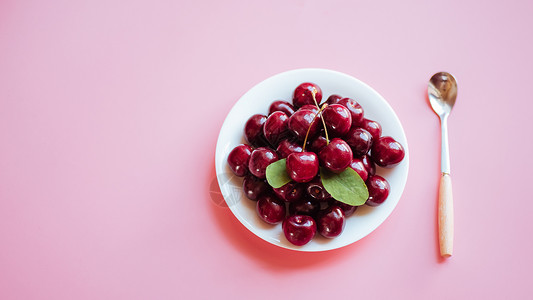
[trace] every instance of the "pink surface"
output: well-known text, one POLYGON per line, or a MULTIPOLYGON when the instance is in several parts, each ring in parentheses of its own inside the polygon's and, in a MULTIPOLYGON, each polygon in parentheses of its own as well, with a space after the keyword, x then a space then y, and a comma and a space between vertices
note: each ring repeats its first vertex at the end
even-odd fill
POLYGON ((522 299, 530 297, 529 280, 533 262, 531 174, 531 86, 533 64, 532 1, 434 1, 265 1, 23 1, 5 0, 0 3, 0 299, 202 299, 225 298, 251 299, 337 297, 385 299, 522 299), (241 95, 258 82, 276 73, 301 67, 319 67, 341 71, 365 81, 385 97, 401 119, 409 141, 411 161, 409 178, 403 197, 392 215, 371 235, 348 247, 325 253, 297 253, 272 246, 250 234, 227 209, 214 204, 209 190, 216 192, 214 164, 215 142, 226 114, 241 95), (455 255, 444 262, 437 254, 436 201, 439 176, 439 123, 426 101, 426 87, 429 76, 442 69, 453 73, 459 81, 459 97, 449 123, 456 224, 455 255))

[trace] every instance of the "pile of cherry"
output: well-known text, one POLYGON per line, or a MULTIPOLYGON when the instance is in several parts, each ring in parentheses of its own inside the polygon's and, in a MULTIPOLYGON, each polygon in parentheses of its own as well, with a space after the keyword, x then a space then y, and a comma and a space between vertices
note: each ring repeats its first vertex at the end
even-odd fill
POLYGON ((365 183, 369 193, 366 205, 377 206, 383 203, 389 195, 390 186, 386 179, 376 174, 376 165, 383 167, 392 167, 401 162, 405 155, 402 145, 389 136, 381 136, 382 128, 378 122, 365 118, 363 107, 353 99, 331 94, 322 104, 322 91, 315 83, 301 83, 294 91, 292 103, 280 100, 272 102, 268 116, 259 114, 251 116, 245 125, 244 134, 247 144, 238 145, 230 152, 227 162, 236 176, 244 177, 243 188, 245 195, 251 200, 257 201, 256 210, 260 218, 270 224, 282 223, 283 231, 288 241, 299 246, 307 244, 317 233, 327 238, 333 238, 341 234, 345 226, 346 219, 358 208, 333 199, 321 183, 319 172, 319 166, 338 174, 348 168, 354 169, 365 183), (287 158, 286 163, 287 172, 292 181, 279 188, 272 188, 265 179, 267 166, 283 158, 287 158))

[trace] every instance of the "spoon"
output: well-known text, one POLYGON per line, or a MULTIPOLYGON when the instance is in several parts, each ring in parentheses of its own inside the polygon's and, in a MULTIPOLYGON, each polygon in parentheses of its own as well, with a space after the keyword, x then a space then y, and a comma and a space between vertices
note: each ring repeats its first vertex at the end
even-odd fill
POLYGON ((442 174, 439 189, 438 214, 439 240, 441 257, 450 257, 453 251, 454 223, 452 188, 450 169, 449 147, 448 142, 447 119, 457 98, 457 83, 455 79, 451 74, 444 72, 440 72, 433 75, 430 80, 428 86, 428 95, 431 106, 440 119, 441 127, 441 170, 442 174))

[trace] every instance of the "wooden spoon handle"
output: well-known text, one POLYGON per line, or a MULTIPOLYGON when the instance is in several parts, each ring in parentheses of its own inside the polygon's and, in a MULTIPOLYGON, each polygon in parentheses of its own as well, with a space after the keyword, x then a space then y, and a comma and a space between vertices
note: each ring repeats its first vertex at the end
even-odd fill
POLYGON ((438 214, 439 240, 441 257, 451 257, 453 250, 454 226, 453 200, 452 193, 452 186, 451 177, 448 173, 443 173, 440 183, 439 191, 438 214))

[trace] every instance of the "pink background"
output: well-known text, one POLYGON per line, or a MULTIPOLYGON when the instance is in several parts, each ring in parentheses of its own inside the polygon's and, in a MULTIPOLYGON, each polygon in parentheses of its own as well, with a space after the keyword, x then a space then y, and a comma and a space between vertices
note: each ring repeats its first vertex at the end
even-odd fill
POLYGON ((533 1, 155 1, 24 1, 4 0, 0 2, 0 299, 184 299, 243 298, 253 299, 341 297, 384 299, 510 299, 529 298, 533 259, 531 178, 533 49, 533 1), (323 253, 297 253, 272 246, 249 233, 226 208, 217 205, 214 163, 215 144, 222 121, 237 99, 256 83, 279 72, 302 67, 320 67, 344 72, 365 81, 388 100, 402 121, 409 141, 411 161, 409 178, 402 199, 390 217, 368 237, 345 248, 323 253), (456 224, 455 255, 445 262, 438 257, 436 203, 440 164, 440 135, 438 119, 427 104, 426 87, 431 74, 444 69, 455 74, 459 82, 459 96, 449 123, 456 224))

